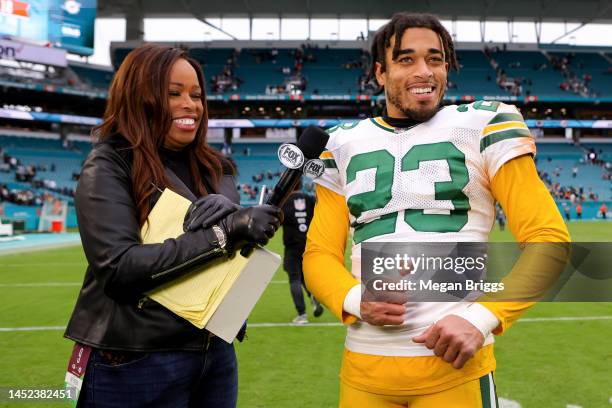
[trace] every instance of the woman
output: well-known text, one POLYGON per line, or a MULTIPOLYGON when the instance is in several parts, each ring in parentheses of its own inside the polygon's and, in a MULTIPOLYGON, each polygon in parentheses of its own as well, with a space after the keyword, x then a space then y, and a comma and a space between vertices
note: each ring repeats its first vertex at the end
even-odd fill
POLYGON ((88 266, 80 293, 65 336, 91 349, 80 397, 80 406, 119 407, 235 407, 237 391, 237 365, 233 347, 175 315, 143 294, 154 288, 181 276, 194 266, 222 257, 248 243, 265 245, 280 224, 280 209, 270 206, 260 206, 242 209, 236 204, 239 199, 234 182, 232 165, 206 143, 207 117, 204 77, 198 64, 181 49, 155 45, 145 45, 132 51, 118 70, 112 83, 103 123, 94 130, 100 140, 85 161, 76 194, 75 201, 80 232, 88 266), (185 221, 185 234, 160 244, 140 244, 140 231, 157 199, 166 187, 194 201, 185 221))

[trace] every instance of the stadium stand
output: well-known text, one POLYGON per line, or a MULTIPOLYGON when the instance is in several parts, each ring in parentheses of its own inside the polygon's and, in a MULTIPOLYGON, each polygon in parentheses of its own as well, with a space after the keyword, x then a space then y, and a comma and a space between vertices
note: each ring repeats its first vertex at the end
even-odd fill
POLYGON ((36 193, 53 193, 65 198, 72 196, 83 160, 89 152, 91 146, 83 142, 64 144, 59 139, 47 139, 16 136, 0 135, 0 144, 2 151, 2 162, 10 161, 11 157, 16 159, 15 165, 9 166, 8 171, 0 172, 0 183, 7 183, 8 187, 21 188, 33 188, 36 193), (25 183, 10 184, 19 180, 19 168, 31 168, 35 171, 33 177, 25 183))
POLYGON ((240 87, 240 92, 256 94, 262 94, 266 93, 266 88, 271 87, 275 88, 280 87, 284 90, 285 74, 283 74, 283 68, 287 68, 292 72, 294 64, 293 58, 290 54, 290 50, 286 49, 244 49, 238 54, 236 71, 236 75, 244 82, 240 87))
MULTIPOLYGON (((252 204, 256 202, 262 185, 273 186, 277 181, 283 169, 278 160, 277 151, 280 144, 274 143, 234 143, 231 148, 231 152, 229 155, 236 165, 238 171, 237 186, 241 196, 241 202, 244 204, 252 204)), ((213 144, 214 147, 223 152, 221 144, 213 144)))
POLYGON ((358 50, 344 49, 315 48, 307 50, 315 60, 305 62, 303 71, 308 81, 307 91, 316 94, 351 94, 356 93, 359 85, 359 77, 362 72, 362 53, 358 50))
POLYGON ((518 87, 516 95, 524 94, 529 95, 535 95, 547 97, 553 97, 559 93, 559 84, 563 81, 563 76, 557 71, 553 70, 550 62, 542 52, 520 51, 505 51, 497 49, 496 51, 488 53, 490 60, 493 65, 497 69, 499 85, 512 91, 512 84, 518 87))
POLYGON ((71 64, 69 67, 79 78, 82 83, 92 88, 97 89, 106 90, 110 84, 113 76, 113 72, 99 68, 89 67, 83 65, 79 65, 71 64))
POLYGON ((496 74, 485 55, 482 51, 476 51, 467 50, 458 52, 458 59, 460 64, 460 68, 459 72, 451 71, 449 79, 454 86, 450 86, 448 90, 448 95, 455 96, 465 94, 472 94, 495 95, 500 93, 500 89, 495 83, 496 74))
MULTIPOLYGON (((297 47, 269 47, 217 48, 197 46, 189 49, 189 54, 202 64, 207 80, 207 93, 220 104, 210 118, 219 119, 236 117, 240 110, 227 100, 261 101, 263 106, 266 97, 281 95, 299 96, 299 107, 283 105, 275 110, 297 113, 307 109, 302 96, 345 100, 347 112, 358 96, 365 95, 367 101, 375 87, 366 82, 369 54, 362 48, 331 48, 327 45, 303 44, 297 47)), ((482 49, 458 49, 459 72, 450 71, 447 98, 462 103, 486 96, 492 99, 517 102, 526 118, 541 119, 541 105, 525 105, 539 98, 558 103, 571 99, 580 103, 580 98, 612 97, 612 54, 592 51, 550 49, 512 50, 482 43, 482 49)), ((59 197, 71 203, 81 165, 91 147, 91 143, 62 139, 54 126, 61 128, 63 136, 70 132, 64 124, 55 125, 65 119, 63 115, 55 115, 46 135, 41 136, 29 131, 0 130, 0 183, 3 193, 2 201, 16 205, 15 201, 37 205, 50 198, 59 197), (9 164, 10 159, 18 160, 14 165, 9 164)), ((601 143, 580 145, 568 144, 564 130, 546 131, 537 128, 544 140, 538 139, 537 165, 542 178, 560 205, 573 205, 581 199, 585 204, 585 218, 594 217, 598 201, 612 201, 611 178, 612 144, 601 143), (557 137, 554 144, 545 139, 552 134, 557 137), (598 156, 595 160, 588 157, 593 152, 598 156)), ((45 92, 44 98, 35 98, 49 114, 73 113, 89 105, 99 105, 99 117, 113 74, 111 70, 72 61, 67 68, 28 72, 14 67, 0 67, 4 80, 27 85, 28 90, 45 92), (91 103, 92 94, 83 94, 84 99, 64 103, 55 93, 62 87, 95 92, 96 103, 91 103)), ((231 154, 218 143, 217 148, 231 155, 238 168, 238 187, 243 205, 255 203, 262 184, 274 185, 282 170, 276 155, 279 142, 265 143, 233 143, 231 154)), ((118 67, 131 49, 127 45, 112 48, 111 56, 114 67, 118 67)), ((586 118, 606 119, 608 112, 605 106, 599 111, 585 109, 586 118)), ((372 104, 364 109, 373 111, 382 107, 372 96, 372 104)), ((325 111, 321 105, 311 107, 316 115, 325 111)), ((607 130, 598 130, 597 137, 608 136, 607 130)), ((90 128, 81 128, 74 133, 86 133, 90 128)), ((563 104, 563 119, 569 119, 563 104)), ((24 90, 22 100, 27 101, 28 95, 24 90)), ((19 128, 12 121, 8 126, 19 128)), ((273 118, 262 113, 264 119, 273 118)))
MULTIPOLYGON (((370 92, 373 88, 364 83, 369 54, 361 49, 322 48, 304 45, 298 48, 244 48, 239 50, 231 48, 189 48, 190 54, 202 64, 207 80, 207 93, 212 94, 230 95, 239 94, 262 95, 290 94, 325 95, 354 95, 370 92)), ((550 100, 559 99, 574 95, 597 97, 612 97, 612 82, 611 57, 605 53, 546 51, 512 51, 497 47, 485 47, 481 50, 457 50, 461 68, 459 72, 450 72, 447 96, 456 97, 467 95, 482 95, 536 96, 550 100)), ((4 68, 2 72, 16 81, 103 91, 108 90, 113 73, 105 69, 73 63, 66 69, 23 77, 15 76, 13 70, 4 68)), ((114 48, 112 55, 114 66, 118 67, 131 48, 114 48)))
POLYGON ((557 61, 562 68, 567 73, 566 82, 572 92, 572 83, 586 83, 587 88, 593 93, 604 96, 610 96, 612 93, 612 76, 610 72, 610 62, 604 55, 596 53, 575 53, 549 52, 551 59, 557 61))
MULTIPOLYGON (((608 200, 612 199, 609 176, 611 168, 605 168, 605 163, 595 163, 587 158, 589 148, 571 145, 555 144, 539 144, 538 149, 538 159, 537 166, 542 178, 548 186, 554 196, 559 200, 570 199, 572 191, 575 195, 575 200, 588 201, 608 200), (574 168, 576 173, 574 177, 574 168)), ((596 145, 593 149, 610 151, 611 149, 605 145, 600 146, 596 145)))
MULTIPOLYGON (((72 142, 66 148, 59 139, 47 139, 4 135, 0 135, 0 158, 3 163, 15 158, 15 165, 3 167, 0 173, 0 182, 9 190, 26 191, 30 189, 32 197, 39 197, 46 193, 65 199, 71 203, 82 163, 91 149, 91 144, 86 142, 72 142), (17 181, 17 168, 35 168, 34 176, 26 181, 17 181)), ((261 185, 266 184, 270 186, 276 182, 282 170, 277 158, 277 151, 279 144, 238 143, 233 145, 231 156, 238 169, 238 175, 237 182, 243 203, 250 204, 255 202, 261 185)), ((213 144, 217 149, 221 150, 221 145, 213 144)))
MULTIPOLYGON (((537 167, 543 180, 557 200, 561 202, 570 200, 572 193, 576 196, 572 201, 594 202, 612 200, 611 174, 612 144, 589 144, 582 146, 564 143, 538 143, 537 167), (598 160, 594 161, 589 159, 587 154, 592 151, 597 154, 598 160), (578 170, 575 178, 573 175, 574 168, 578 170)), ((37 198, 47 194, 63 198, 71 202, 81 164, 92 146, 86 142, 75 142, 66 148, 59 139, 30 138, 2 135, 0 139, 0 144, 3 148, 2 156, 16 157, 19 166, 32 166, 36 169, 35 182, 16 182, 16 165, 8 171, 0 171, 0 183, 10 190, 31 190, 37 198)), ((262 185, 274 186, 283 169, 277 158, 278 143, 236 143, 231 146, 231 152, 227 152, 238 168, 237 186, 243 204, 255 204, 262 185)), ((213 147, 222 150, 222 144, 214 143, 213 147)))

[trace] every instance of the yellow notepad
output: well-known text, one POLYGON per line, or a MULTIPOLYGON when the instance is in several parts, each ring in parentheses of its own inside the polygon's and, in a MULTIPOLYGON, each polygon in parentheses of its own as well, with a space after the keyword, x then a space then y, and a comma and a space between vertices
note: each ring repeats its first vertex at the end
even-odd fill
MULTIPOLYGON (((151 298, 176 314, 184 318, 199 328, 204 328, 224 302, 222 321, 218 315, 212 331, 219 329, 219 336, 227 341, 231 341, 250 312, 276 270, 280 262, 280 256, 259 248, 247 259, 238 253, 230 260, 215 262, 197 269, 177 279, 161 286, 146 294, 151 298), (236 284, 240 275, 247 269, 256 276, 244 277, 251 287, 247 289, 244 284, 236 284), (228 315, 225 311, 233 311, 228 315)), ((170 238, 176 238, 183 233, 183 221, 191 202, 187 199, 166 188, 149 215, 141 233, 143 244, 161 243, 170 238)))

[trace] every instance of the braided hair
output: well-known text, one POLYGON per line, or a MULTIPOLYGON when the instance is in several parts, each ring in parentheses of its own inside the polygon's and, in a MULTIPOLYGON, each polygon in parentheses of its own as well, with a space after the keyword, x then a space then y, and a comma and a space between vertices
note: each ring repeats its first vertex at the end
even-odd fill
POLYGON ((376 82, 376 62, 381 63, 381 71, 385 72, 386 66, 386 49, 390 47, 392 37, 395 36, 395 43, 392 52, 392 59, 396 60, 399 55, 401 39, 405 30, 409 28, 427 28, 432 30, 439 36, 443 49, 444 59, 449 65, 449 67, 457 71, 459 70, 459 66, 452 38, 448 32, 435 15, 422 13, 418 13, 398 12, 393 15, 390 21, 379 29, 375 34, 371 48, 372 61, 367 80, 372 81, 379 86, 376 93, 380 93, 385 89, 376 82))

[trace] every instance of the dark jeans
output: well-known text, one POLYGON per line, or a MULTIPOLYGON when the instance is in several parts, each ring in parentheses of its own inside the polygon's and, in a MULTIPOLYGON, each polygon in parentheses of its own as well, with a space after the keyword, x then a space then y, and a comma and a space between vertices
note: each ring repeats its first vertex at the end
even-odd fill
POLYGON ((196 352, 180 351, 144 353, 141 357, 123 364, 110 365, 98 350, 93 350, 88 363, 78 407, 116 408, 156 407, 165 408, 236 408, 238 380, 237 369, 237 362, 233 346, 214 336, 207 352, 196 352))

